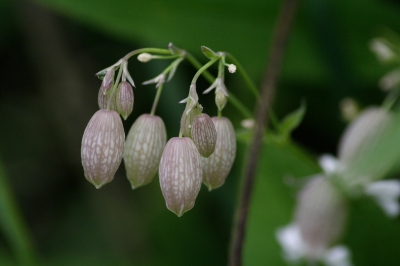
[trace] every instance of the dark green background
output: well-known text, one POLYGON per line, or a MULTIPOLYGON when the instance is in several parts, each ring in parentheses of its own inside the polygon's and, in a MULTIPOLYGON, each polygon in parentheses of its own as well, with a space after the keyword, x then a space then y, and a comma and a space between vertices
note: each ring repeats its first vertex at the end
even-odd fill
MULTIPOLYGON (((93 74, 114 63, 131 50, 144 47, 166 48, 169 42, 189 51, 204 63, 207 59, 201 54, 200 46, 205 45, 216 51, 228 51, 240 61, 256 83, 260 83, 267 61, 273 26, 281 1, 241 0, 164 1, 160 0, 57 0, 23 1, 1 0, 0 5, 0 154, 4 170, 33 238, 40 265, 226 265, 231 226, 246 149, 246 140, 239 141, 235 164, 224 186, 210 193, 203 187, 197 199, 195 208, 179 218, 166 209, 157 178, 148 186, 132 191, 121 166, 113 182, 98 190, 85 180, 80 160, 80 142, 87 123, 97 108, 97 95, 100 82, 93 74)), ((285 58, 274 106, 275 113, 280 117, 297 108, 302 100, 307 100, 307 111, 304 121, 292 136, 298 145, 269 142, 264 145, 252 203, 244 256, 245 265, 285 265, 281 258, 281 251, 274 237, 274 230, 291 222, 296 190, 284 184, 283 177, 303 177, 319 172, 315 158, 321 153, 335 153, 338 140, 345 125, 340 116, 339 103, 343 97, 352 97, 363 106, 380 104, 384 96, 377 86, 378 79, 391 68, 380 64, 368 48, 369 39, 399 31, 400 4, 396 1, 360 0, 303 0, 297 15, 285 58)), ((400 222, 386 218, 380 209, 368 198, 352 203, 349 225, 343 242, 351 247, 354 265, 400 265, 400 222)), ((183 63, 172 81, 165 86, 157 112, 164 119, 169 137, 177 136, 179 129, 179 119, 184 106, 177 103, 187 96, 190 80, 196 71, 187 63, 183 63)), ((155 91, 154 86, 138 85, 135 91, 135 104, 133 114, 124 124, 126 133, 137 116, 150 110, 155 91)), ((143 65, 132 58, 129 67, 132 76, 137 84, 154 77, 166 66, 166 62, 155 61, 143 65)), ((253 111, 254 99, 236 73, 226 77, 226 86, 253 111)), ((14 265, 16 260, 3 229, 0 235, 0 265, 14 265)), ((240 130, 241 114, 228 104, 224 114, 232 120, 236 129, 240 130)), ((199 98, 206 111, 211 116, 217 114, 211 94, 199 98)), ((200 78, 198 85, 199 92, 209 87, 207 82, 200 78)))

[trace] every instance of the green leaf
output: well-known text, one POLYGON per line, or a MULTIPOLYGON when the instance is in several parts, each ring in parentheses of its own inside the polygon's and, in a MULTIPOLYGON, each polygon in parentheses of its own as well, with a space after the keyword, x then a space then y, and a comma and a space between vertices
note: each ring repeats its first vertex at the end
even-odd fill
POLYGON ((218 54, 214 52, 214 51, 209 48, 205 46, 201 46, 201 49, 204 55, 210 59, 214 59, 219 58, 218 54))
POLYGON ((290 136, 291 132, 299 126, 303 119, 306 111, 306 103, 302 102, 299 108, 292 112, 288 114, 283 118, 278 127, 278 130, 281 135, 282 133, 282 136, 286 137, 290 136))

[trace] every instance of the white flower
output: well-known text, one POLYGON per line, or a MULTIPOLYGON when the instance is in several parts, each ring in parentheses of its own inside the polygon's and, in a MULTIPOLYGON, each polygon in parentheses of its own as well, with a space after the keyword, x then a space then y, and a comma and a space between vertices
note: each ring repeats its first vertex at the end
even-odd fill
POLYGON ((341 245, 335 246, 329 249, 322 250, 319 256, 315 258, 311 258, 307 257, 306 250, 309 248, 304 241, 301 236, 300 229, 296 223, 292 223, 285 227, 279 228, 276 232, 276 237, 284 252, 283 256, 288 262, 295 263, 300 262, 303 258, 311 262, 316 260, 328 266, 351 266, 350 257, 350 253, 347 247, 341 245))
POLYGON ((396 180, 385 180, 383 181, 379 181, 373 182, 367 185, 365 189, 365 193, 370 196, 374 197, 378 204, 379 204, 389 217, 393 217, 397 216, 400 212, 400 207, 398 199, 400 195, 400 181, 396 180))

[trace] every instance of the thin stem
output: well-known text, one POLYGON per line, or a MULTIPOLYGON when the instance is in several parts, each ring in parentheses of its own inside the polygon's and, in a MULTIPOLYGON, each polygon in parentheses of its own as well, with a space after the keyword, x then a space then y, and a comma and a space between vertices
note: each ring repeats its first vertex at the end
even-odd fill
POLYGON ((219 60, 219 58, 215 58, 213 59, 212 59, 207 63, 200 68, 196 73, 193 78, 191 84, 195 84, 199 76, 208 68, 218 60, 219 60))
POLYGON ((122 58, 127 61, 129 58, 137 54, 144 53, 152 53, 165 54, 170 55, 171 53, 171 51, 167 49, 153 48, 142 48, 130 52, 122 58))
POLYGON ((0 162, 0 225, 4 235, 6 237, 10 244, 15 256, 19 262, 20 265, 35 265, 35 254, 33 246, 33 242, 25 224, 19 211, 7 179, 6 174, 0 162))
POLYGON ((300 0, 285 0, 282 5, 280 12, 275 25, 270 54, 270 60, 263 81, 261 100, 257 102, 256 125, 254 136, 250 147, 250 151, 245 170, 245 174, 242 181, 241 194, 236 211, 235 221, 232 230, 231 249, 229 261, 229 265, 233 266, 242 265, 243 250, 249 209, 251 196, 257 168, 259 155, 262 147, 262 140, 264 133, 264 129, 267 124, 268 114, 268 109, 272 101, 276 89, 276 85, 282 64, 284 52, 288 41, 290 29, 300 0))
POLYGON ((235 64, 240 74, 244 80, 246 84, 250 90, 259 101, 260 99, 260 95, 257 87, 253 81, 250 77, 245 69, 235 57, 228 53, 226 53, 226 57, 234 64, 235 64))
POLYGON ((109 97, 107 105, 107 111, 109 111, 111 107, 111 102, 114 96, 115 92, 117 89, 118 84, 122 74, 123 70, 124 59, 122 59, 121 65, 118 72, 117 77, 114 84, 109 97))
MULTIPOLYGON (((229 95, 228 100, 236 107, 238 111, 242 113, 243 116, 247 118, 251 118, 253 117, 252 113, 245 105, 240 102, 234 94, 230 91, 229 90, 229 95)), ((200 69, 202 65, 201 65, 199 61, 189 53, 186 53, 186 58, 195 68, 200 69)), ((201 73, 205 79, 210 83, 212 84, 214 82, 215 78, 215 77, 206 70, 205 71, 201 73)))
POLYGON ((161 92, 163 88, 163 82, 157 89, 157 91, 152 107, 150 114, 152 116, 154 116, 156 108, 158 104, 159 99, 161 94, 161 92))

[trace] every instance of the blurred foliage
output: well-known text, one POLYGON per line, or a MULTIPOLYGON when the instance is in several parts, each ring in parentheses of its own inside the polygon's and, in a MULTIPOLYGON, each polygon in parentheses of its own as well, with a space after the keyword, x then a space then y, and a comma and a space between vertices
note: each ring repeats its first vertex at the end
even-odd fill
MULTIPOLYGON (((93 74, 114 63, 131 50, 142 47, 165 47, 171 42, 190 52, 203 62, 207 59, 201 54, 200 46, 205 45, 216 51, 228 51, 240 61, 255 81, 260 82, 267 60, 272 31, 281 1, 235 0, 168 1, 156 0, 35 0, 2 0, 0 4, 0 60, 1 64, 0 117, 0 150, 7 176, 33 237, 42 265, 224 265, 227 261, 231 225, 246 149, 246 136, 242 136, 234 166, 224 186, 210 193, 203 187, 193 209, 179 219, 167 210, 156 178, 150 185, 132 191, 121 166, 113 182, 96 191, 84 178, 80 158, 80 142, 85 126, 97 108, 97 94, 100 83, 93 74)), ((309 153, 334 152, 344 126, 338 107, 340 99, 351 96, 363 106, 381 103, 384 94, 377 89, 377 80, 388 70, 379 64, 367 45, 371 38, 384 34, 387 28, 400 33, 398 21, 400 6, 394 1, 370 0, 304 0, 296 19, 286 56, 274 106, 278 119, 297 108, 304 98, 307 102, 307 110, 302 123, 294 132, 293 139, 302 146, 289 142, 278 144, 271 141, 264 145, 251 208, 244 260, 246 265, 284 265, 274 233, 277 228, 290 222, 296 190, 284 183, 284 177, 304 177, 320 171, 309 153)), ((352 249, 355 265, 398 265, 399 222, 387 219, 371 200, 355 201, 345 241, 352 249)), ((184 106, 176 103, 186 97, 190 81, 195 71, 188 63, 180 65, 173 80, 164 87, 157 113, 164 119, 169 137, 177 136, 179 128, 179 119, 184 106)), ((126 133, 138 115, 150 110, 155 91, 153 86, 139 86, 135 91, 134 113, 124 124, 126 133)), ((132 59, 129 65, 131 73, 137 84, 155 76, 166 66, 164 62, 139 63, 132 59)), ((254 101, 239 76, 229 74, 226 78, 226 86, 252 110, 254 101)), ((0 265, 16 265, 6 235, 3 231, 0 235, 0 265)), ((240 130, 241 115, 229 103, 223 115, 230 117, 236 129, 240 130)), ((200 100, 207 113, 216 116, 213 95, 200 95, 200 100)), ((204 80, 198 80, 199 92, 209 86, 204 80)))

